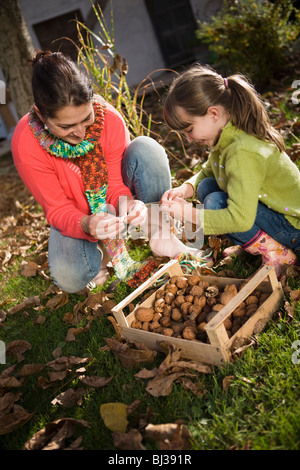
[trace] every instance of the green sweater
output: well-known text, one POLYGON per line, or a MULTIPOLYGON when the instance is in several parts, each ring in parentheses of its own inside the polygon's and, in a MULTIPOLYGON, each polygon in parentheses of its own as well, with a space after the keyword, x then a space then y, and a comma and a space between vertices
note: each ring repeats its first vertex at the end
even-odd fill
POLYGON ((300 173, 297 167, 284 152, 280 153, 274 144, 260 140, 238 129, 229 122, 224 128, 216 145, 211 151, 207 161, 203 166, 200 172, 187 181, 194 187, 194 195, 200 181, 207 177, 214 177, 222 191, 228 193, 228 207, 220 210, 204 210, 204 234, 209 235, 218 235, 230 233, 247 231, 254 225, 257 209, 257 205, 259 201, 275 211, 282 213, 295 228, 300 229, 300 173))

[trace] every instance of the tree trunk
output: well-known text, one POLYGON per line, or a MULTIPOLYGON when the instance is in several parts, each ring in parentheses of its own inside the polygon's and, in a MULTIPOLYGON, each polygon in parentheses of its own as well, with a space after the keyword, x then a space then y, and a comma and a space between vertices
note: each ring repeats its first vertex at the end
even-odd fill
POLYGON ((28 112, 33 103, 33 98, 31 85, 32 69, 27 60, 32 58, 34 50, 30 34, 21 10, 18 0, 0 1, 0 22, 1 26, 0 31, 0 64, 5 78, 6 86, 8 87, 18 115, 20 118, 28 112))

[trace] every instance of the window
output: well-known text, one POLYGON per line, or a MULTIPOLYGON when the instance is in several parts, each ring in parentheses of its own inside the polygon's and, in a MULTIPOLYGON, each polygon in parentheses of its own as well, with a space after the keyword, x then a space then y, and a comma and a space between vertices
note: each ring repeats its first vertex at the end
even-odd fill
POLYGON ((151 19, 159 41, 164 58, 168 67, 178 65, 193 59, 193 47, 195 39, 195 30, 197 26, 192 11, 189 0, 145 0, 151 19))
POLYGON ((75 20, 77 19, 83 23, 83 19, 79 9, 33 25, 33 28, 41 46, 42 50, 60 51, 71 56, 75 62, 77 59, 77 50, 73 42, 78 45, 77 25, 75 20))

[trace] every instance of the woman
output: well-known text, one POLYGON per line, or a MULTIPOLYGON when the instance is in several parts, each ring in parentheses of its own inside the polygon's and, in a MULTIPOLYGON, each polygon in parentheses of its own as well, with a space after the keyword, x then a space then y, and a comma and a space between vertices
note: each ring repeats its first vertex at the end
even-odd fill
MULTIPOLYGON (((15 165, 23 181, 36 200, 41 206, 50 225, 50 231, 48 255, 50 272, 56 285, 68 292, 76 292, 82 289, 90 282, 101 285, 107 278, 106 262, 111 260, 118 278, 131 281, 133 286, 142 280, 157 266, 153 263, 136 263, 129 256, 121 233, 128 222, 136 227, 147 223, 147 212, 146 203, 158 202, 165 191, 171 187, 170 171, 166 154, 161 146, 151 138, 141 136, 130 142, 130 136, 122 117, 112 106, 99 96, 94 96, 91 84, 86 75, 78 69, 71 59, 59 52, 38 52, 32 61, 33 71, 32 85, 34 97, 34 104, 30 112, 20 120, 15 130, 12 141, 12 151, 15 165), (101 251, 97 249, 101 240, 101 251)), ((185 249, 184 245, 172 235, 172 249, 167 252, 172 256, 185 249)), ((154 245, 159 250, 160 243, 156 240, 154 245)))

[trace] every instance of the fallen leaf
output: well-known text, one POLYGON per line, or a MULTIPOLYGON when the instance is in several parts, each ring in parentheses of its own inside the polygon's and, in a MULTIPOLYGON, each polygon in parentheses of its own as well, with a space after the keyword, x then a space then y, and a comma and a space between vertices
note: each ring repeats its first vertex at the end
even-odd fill
POLYGON ((29 413, 19 405, 14 405, 12 412, 8 413, 1 418, 0 423, 0 435, 6 434, 11 432, 14 431, 20 427, 32 417, 32 414, 29 413))
POLYGON ((128 433, 116 432, 113 433, 112 436, 114 444, 118 449, 125 450, 146 450, 146 449, 142 444, 142 440, 143 438, 140 432, 136 429, 131 429, 128 433))
POLYGON ((18 375, 22 377, 38 373, 42 371, 44 367, 44 365, 42 364, 25 364, 18 373, 18 375))
POLYGON ((69 297, 67 292, 63 291, 59 292, 52 298, 46 303, 46 307, 50 309, 51 310, 56 309, 56 310, 60 308, 69 302, 69 297))
POLYGON ((228 387, 229 389, 230 384, 234 378, 234 376, 226 376, 223 378, 222 385, 223 391, 227 391, 228 387))
POLYGON ((82 388, 75 390, 71 388, 60 394, 54 399, 50 402, 54 405, 58 404, 66 408, 72 407, 73 406, 77 404, 79 404, 79 400, 87 393, 85 389, 82 388))
POLYGON ((127 416, 127 405, 119 402, 114 403, 105 403, 100 406, 100 413, 106 427, 114 432, 118 432, 125 433, 128 423, 127 416))
POLYGON ((121 362, 124 367, 129 368, 133 368, 143 362, 153 362, 156 355, 156 352, 140 344, 138 349, 131 349, 127 343, 123 343, 113 338, 105 338, 105 340, 110 349, 114 352, 121 362))
POLYGON ((170 394, 172 390, 173 384, 178 378, 184 375, 184 372, 177 372, 179 373, 175 373, 167 375, 159 375, 149 381, 145 390, 153 396, 157 397, 162 396, 166 396, 170 394))
POLYGON ((185 389, 190 391, 196 396, 201 397, 205 395, 206 394, 206 390, 204 388, 203 384, 202 384, 199 382, 195 383, 185 377, 180 377, 178 380, 182 385, 185 389))
POLYGON ((42 429, 36 433, 26 442, 24 446, 24 450, 58 450, 64 448, 64 442, 66 438, 70 438, 74 431, 76 426, 90 427, 87 421, 78 419, 68 418, 62 418, 48 424, 42 429))
POLYGON ((163 424, 156 425, 150 424, 146 426, 145 430, 148 436, 152 439, 158 441, 161 450, 186 450, 191 448, 191 435, 189 429, 181 421, 179 422, 163 424))
POLYGON ((37 273, 38 267, 39 266, 35 263, 31 261, 27 261, 29 262, 23 262, 21 265, 21 275, 25 277, 35 277, 37 273))
POLYGON ((9 309, 8 309, 7 313, 12 314, 13 314, 17 313, 26 308, 29 308, 33 306, 37 306, 40 305, 40 300, 39 296, 32 296, 20 303, 9 309))
POLYGON ((113 377, 107 377, 109 378, 104 377, 94 376, 90 376, 80 375, 78 378, 80 381, 86 385, 99 388, 103 387, 107 385, 111 382, 113 377))
POLYGON ((23 354, 25 352, 29 350, 31 350, 31 344, 28 342, 24 340, 16 340, 9 342, 6 347, 6 354, 12 356, 18 360, 18 362, 22 361, 24 359, 23 354))

